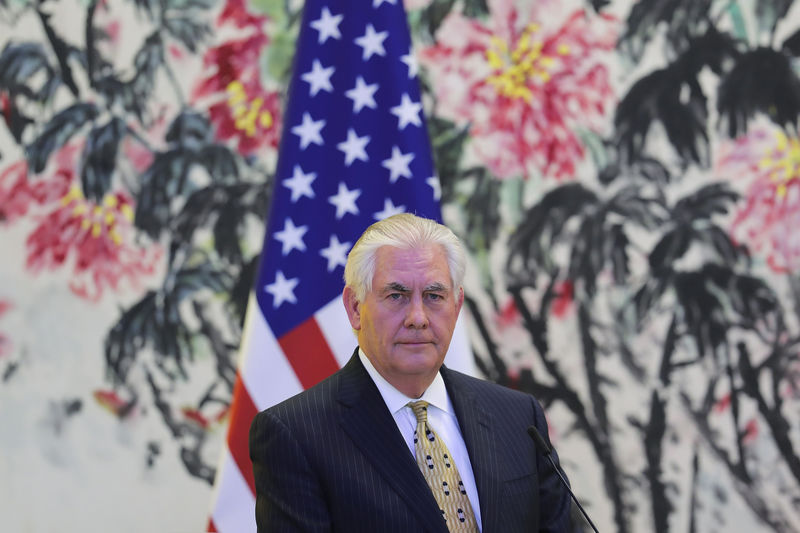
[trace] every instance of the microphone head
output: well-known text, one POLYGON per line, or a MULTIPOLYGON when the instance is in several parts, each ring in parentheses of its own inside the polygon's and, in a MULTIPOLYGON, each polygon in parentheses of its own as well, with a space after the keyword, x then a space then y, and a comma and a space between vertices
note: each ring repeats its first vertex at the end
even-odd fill
POLYGON ((527 428, 527 431, 535 443, 540 452, 545 455, 549 455, 551 451, 550 447, 536 427, 532 425, 527 428))

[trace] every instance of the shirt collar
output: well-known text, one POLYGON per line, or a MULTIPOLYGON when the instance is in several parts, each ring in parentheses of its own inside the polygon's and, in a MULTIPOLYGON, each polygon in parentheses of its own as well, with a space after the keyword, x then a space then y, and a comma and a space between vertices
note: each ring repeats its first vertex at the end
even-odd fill
POLYGON ((406 406, 409 402, 423 400, 435 407, 452 415, 454 411, 448 395, 444 380, 438 371, 433 381, 420 398, 410 398, 398 390, 385 379, 375 368, 369 359, 359 346, 359 357, 363 365, 377 387, 385 403, 393 415, 406 406))

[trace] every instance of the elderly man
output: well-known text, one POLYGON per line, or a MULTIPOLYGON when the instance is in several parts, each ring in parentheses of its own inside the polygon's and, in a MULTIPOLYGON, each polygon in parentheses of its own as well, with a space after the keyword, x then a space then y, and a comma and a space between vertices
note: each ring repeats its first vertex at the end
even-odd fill
POLYGON ((359 344, 349 362, 338 372, 309 389, 257 415, 251 427, 250 444, 257 493, 256 518, 259 532, 315 531, 362 532, 564 532, 568 530, 570 505, 568 494, 525 430, 533 424, 544 436, 548 433, 543 411, 534 397, 447 369, 443 363, 463 300, 464 252, 459 240, 448 228, 430 220, 403 213, 374 224, 367 229, 350 252, 345 270, 344 305, 359 344))

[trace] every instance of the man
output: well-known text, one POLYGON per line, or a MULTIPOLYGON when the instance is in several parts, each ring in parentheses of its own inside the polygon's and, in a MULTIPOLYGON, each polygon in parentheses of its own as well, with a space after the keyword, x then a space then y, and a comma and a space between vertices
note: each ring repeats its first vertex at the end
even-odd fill
POLYGON ((549 463, 539 454, 526 429, 534 424, 544 436, 548 432, 543 410, 532 396, 450 370, 442 365, 463 300, 464 252, 455 234, 436 222, 402 213, 370 226, 350 251, 345 269, 344 304, 359 346, 345 367, 319 384, 255 416, 249 442, 257 493, 256 516, 259 532, 423 532, 474 531, 506 533, 536 531, 561 532, 568 531, 570 500, 549 463))

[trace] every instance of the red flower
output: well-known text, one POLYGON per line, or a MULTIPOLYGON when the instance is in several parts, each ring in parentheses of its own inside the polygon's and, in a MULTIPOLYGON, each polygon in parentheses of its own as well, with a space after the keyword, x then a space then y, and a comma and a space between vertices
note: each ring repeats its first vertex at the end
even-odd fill
POLYGON ((218 22, 222 30, 231 25, 236 38, 227 40, 208 50, 204 57, 204 63, 207 73, 194 89, 195 105, 207 104, 211 121, 215 125, 217 139, 233 141, 242 155, 249 155, 266 146, 277 149, 280 127, 280 98, 278 92, 265 89, 261 81, 260 56, 268 41, 263 26, 268 18, 252 14, 248 11, 244 0, 227 0, 218 22))
POLYGON ((519 324, 521 316, 514 300, 510 298, 501 308, 499 312, 495 316, 495 321, 499 329, 505 329, 519 324))
POLYGON ((759 431, 758 423, 756 419, 750 419, 746 425, 744 431, 742 438, 742 442, 746 444, 751 443, 757 438, 759 431))
POLYGON ((109 193, 98 203, 85 199, 77 184, 75 172, 80 157, 81 143, 73 143, 56 152, 42 175, 35 178, 29 176, 27 164, 23 162, 12 164, 0 173, 0 220, 14 221, 26 215, 32 216, 37 225, 28 236, 26 266, 34 273, 44 270, 53 270, 71 264, 73 271, 70 287, 79 297, 98 299, 106 288, 116 289, 123 278, 135 284, 142 275, 152 274, 162 253, 157 247, 146 248, 133 244, 133 206, 130 197, 122 192, 109 193))
POLYGON ((28 165, 24 160, 10 165, 0 172, 0 222, 13 222, 27 214, 31 208, 43 205, 56 200, 65 194, 72 179, 71 173, 58 170, 50 177, 30 181, 28 174, 28 165))
POLYGON ((553 301, 551 309, 553 315, 559 318, 564 318, 573 307, 574 295, 574 286, 573 282, 568 280, 558 283, 554 289, 556 297, 553 301))
POLYGON ((207 430, 209 426, 209 420, 198 410, 193 408, 187 407, 183 407, 181 411, 185 418, 202 429, 207 430))
POLYGON ((122 192, 107 194, 100 204, 85 199, 77 186, 73 185, 66 195, 62 197, 57 207, 42 217, 40 223, 28 237, 27 242, 28 254, 26 263, 28 268, 35 272, 45 269, 53 269, 66 265, 68 258, 73 264, 74 275, 69 287, 79 296, 91 299, 98 299, 105 288, 117 289, 120 280, 124 278, 135 284, 140 276, 152 274, 162 253, 157 249, 150 250, 132 245, 132 231, 133 209, 130 198, 122 192))
POLYGON ((732 398, 731 393, 727 393, 719 400, 714 404, 713 409, 714 412, 718 413, 726 411, 730 407, 732 398))
POLYGON ((95 390, 93 395, 98 404, 116 416, 122 418, 129 414, 133 404, 130 402, 125 400, 118 395, 116 391, 110 390, 95 390))
POLYGON ((800 224, 800 138, 787 136, 776 129, 773 133, 761 128, 739 139, 731 146, 725 148, 719 164, 719 172, 741 176, 751 180, 746 195, 745 204, 736 215, 732 229, 734 236, 767 254, 767 263, 775 272, 793 272, 800 269, 800 233, 796 232, 800 224))
POLYGON ((209 430, 213 425, 217 425, 222 422, 228 413, 228 407, 224 408, 219 411, 208 416, 204 414, 198 409, 190 407, 183 407, 181 411, 185 418, 192 423, 196 425, 201 429, 205 430, 209 430))
POLYGON ((441 27, 439 43, 422 51, 422 60, 431 72, 441 114, 460 124, 470 124, 475 152, 498 177, 542 175, 558 178, 574 177, 577 164, 584 158, 585 150, 578 132, 598 130, 606 126, 605 113, 613 98, 608 69, 602 61, 615 46, 616 37, 611 18, 601 15, 593 16, 581 11, 572 12, 559 26, 555 21, 558 4, 533 2, 527 16, 509 0, 490 1, 492 15, 487 24, 467 18, 456 12, 450 14, 441 27))

